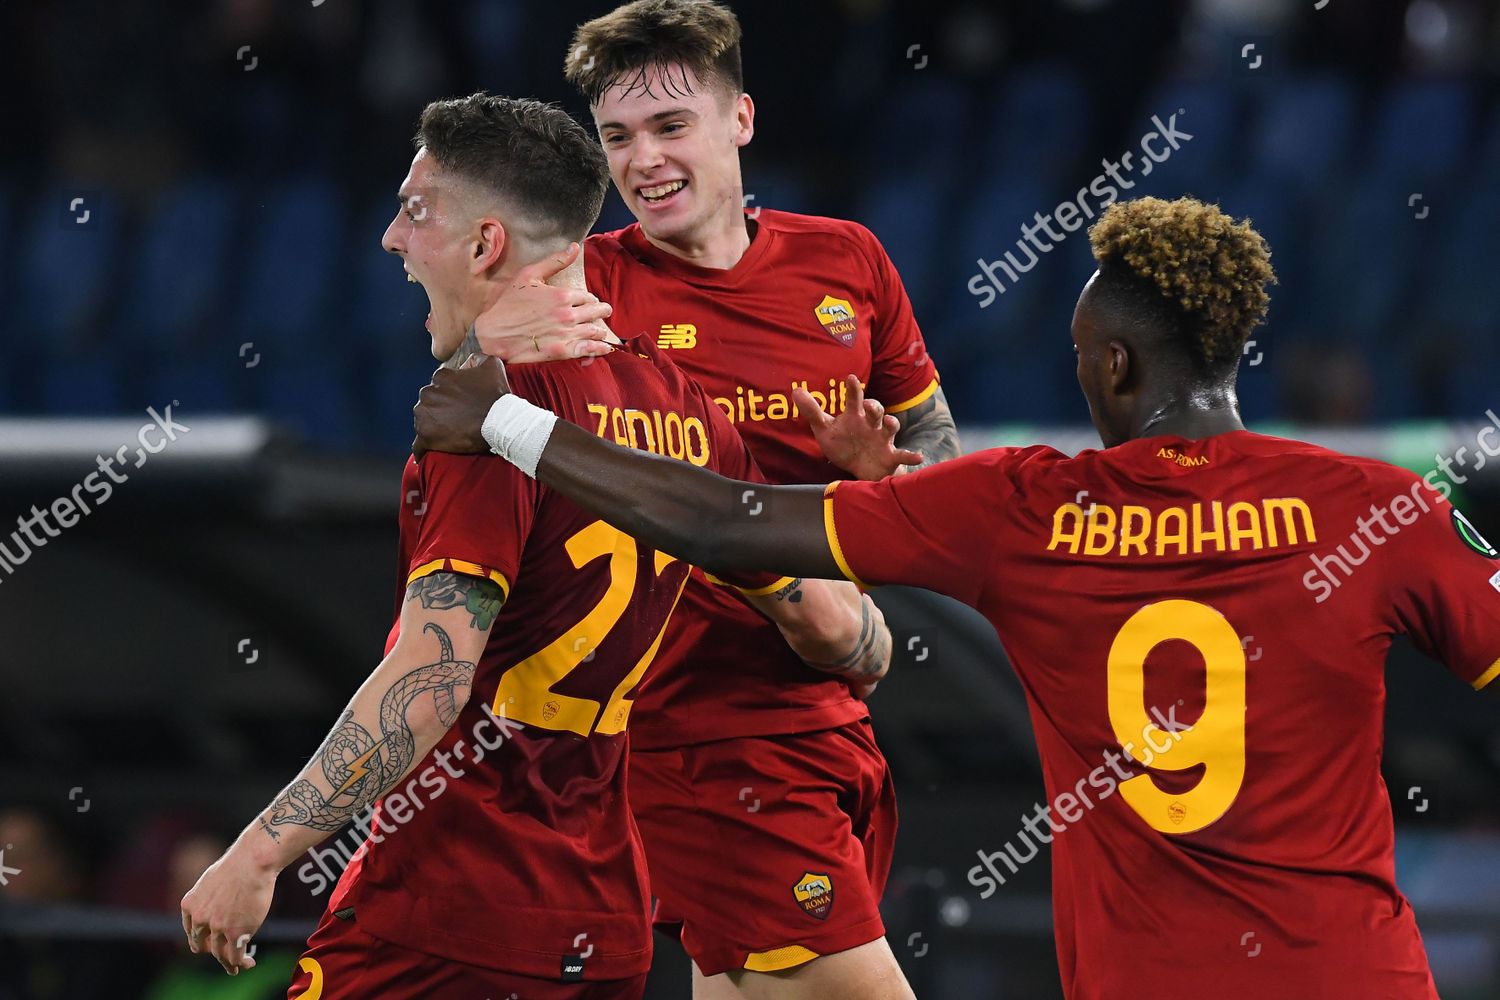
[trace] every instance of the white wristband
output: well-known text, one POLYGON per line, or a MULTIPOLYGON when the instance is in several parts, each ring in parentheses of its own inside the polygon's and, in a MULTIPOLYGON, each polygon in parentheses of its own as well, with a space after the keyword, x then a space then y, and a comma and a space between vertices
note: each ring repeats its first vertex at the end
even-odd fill
POLYGON ((534 478, 543 451, 558 417, 554 414, 512 394, 506 394, 494 403, 482 424, 482 435, 494 453, 508 460, 529 477, 534 478))

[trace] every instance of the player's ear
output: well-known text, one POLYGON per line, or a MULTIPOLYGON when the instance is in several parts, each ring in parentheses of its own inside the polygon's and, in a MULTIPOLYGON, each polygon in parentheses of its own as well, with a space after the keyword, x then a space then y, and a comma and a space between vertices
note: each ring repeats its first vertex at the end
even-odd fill
POLYGON ((471 274, 483 274, 499 263, 507 241, 508 235, 502 223, 493 217, 487 217, 480 220, 477 232, 471 244, 471 274))
POLYGON ((742 92, 734 100, 734 107, 736 127, 734 137, 734 142, 737 147, 743 147, 750 142, 754 134, 754 103, 748 94, 742 92))
POLYGON ((1127 391, 1133 373, 1131 365, 1132 361, 1130 352, 1124 343, 1118 340, 1113 340, 1107 345, 1109 381, 1110 387, 1115 394, 1121 394, 1127 391))

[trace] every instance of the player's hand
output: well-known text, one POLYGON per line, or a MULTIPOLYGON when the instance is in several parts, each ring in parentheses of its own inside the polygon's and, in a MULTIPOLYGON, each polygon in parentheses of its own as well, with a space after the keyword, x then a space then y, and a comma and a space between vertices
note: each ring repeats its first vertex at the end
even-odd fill
POLYGON ((608 353, 611 348, 604 342, 611 332, 604 322, 612 313, 612 307, 585 290, 548 285, 547 280, 572 264, 583 250, 576 241, 563 251, 548 256, 519 270, 507 291, 475 321, 475 334, 484 353, 512 364, 590 356, 608 353))
POLYGON ((415 438, 412 452, 418 460, 428 451, 464 454, 482 454, 490 451, 481 431, 483 421, 496 400, 510 391, 503 363, 486 356, 471 357, 460 369, 439 368, 434 374, 432 382, 421 390, 414 411, 415 438))
POLYGON ((923 456, 918 452, 896 447, 894 440, 901 427, 896 417, 886 414, 882 405, 876 400, 866 399, 857 377, 851 374, 845 378, 848 394, 848 407, 836 417, 830 416, 808 391, 799 386, 792 389, 793 400, 805 417, 827 461, 861 480, 878 480, 895 473, 902 467, 922 464, 923 456))
POLYGON ((259 930, 269 911, 278 872, 255 864, 245 851, 233 847, 207 869, 181 902, 182 924, 192 953, 210 952, 229 975, 237 975, 240 970, 253 968, 257 961, 245 952, 252 936, 259 930))

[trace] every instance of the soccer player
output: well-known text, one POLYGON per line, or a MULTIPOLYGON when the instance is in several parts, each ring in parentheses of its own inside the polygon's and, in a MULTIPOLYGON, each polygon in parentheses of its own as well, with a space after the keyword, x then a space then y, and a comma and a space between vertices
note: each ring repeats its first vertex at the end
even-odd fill
MULTIPOLYGON (((526 454, 539 479, 630 533, 715 572, 760 565, 791 574, 921 586, 969 603, 992 621, 1027 692, 1049 797, 1003 850, 983 851, 968 878, 987 897, 1044 843, 1052 843, 1055 932, 1065 994, 1072 1000, 1114 1000, 1150 991, 1173 997, 1434 1000, 1436 995, 1411 907, 1394 882, 1392 811, 1381 777, 1384 660, 1393 636, 1404 633, 1476 689, 1500 676, 1500 566, 1495 549, 1447 502, 1448 484, 1381 463, 1244 430, 1234 387, 1244 343, 1266 313, 1273 274, 1267 246, 1251 226, 1198 201, 1144 199, 1111 207, 1090 231, 1098 269, 1081 294, 1071 326, 1079 381, 1105 448, 1070 458, 1047 447, 990 449, 899 479, 765 490, 773 517, 751 521, 726 514, 739 483, 604 444, 507 395, 494 404, 491 436, 529 433, 526 454)), ((423 423, 428 447, 470 448, 501 366, 491 365, 429 388, 423 423)))
MULTIPOLYGON (((625 750, 635 688, 651 664, 690 567, 622 534, 494 458, 430 454, 407 463, 402 484, 398 617, 384 659, 357 692, 315 757, 182 900, 183 926, 193 950, 209 949, 230 972, 254 965, 244 947, 267 913, 276 876, 286 865, 375 802, 369 838, 349 864, 302 959, 288 996, 304 998, 640 998, 652 948, 644 857, 625 799, 625 750)), ((473 319, 506 287, 534 279, 572 258, 556 280, 582 290, 582 264, 566 248, 594 224, 608 183, 605 157, 587 133, 561 110, 533 101, 477 96, 431 104, 423 111, 414 159, 382 243, 427 290, 433 354, 451 365, 463 359, 473 319)), ((759 478, 747 450, 717 406, 647 343, 636 341, 602 357, 514 367, 515 388, 599 434, 730 474, 759 478)), ((889 658, 889 637, 878 614, 852 584, 775 580, 751 598, 804 657, 858 684, 875 680, 889 658)), ((733 674, 734 662, 710 665, 733 674)))
MULTIPOLYGON (((504 354, 500 337, 569 339, 550 318, 557 309, 576 329, 579 316, 608 315, 614 329, 647 335, 711 395, 737 427, 768 479, 785 483, 880 477, 959 454, 957 433, 900 278, 876 237, 857 223, 789 214, 745 202, 739 153, 754 135, 755 106, 743 87, 739 22, 728 8, 705 0, 638 0, 578 27, 565 60, 566 76, 588 100, 615 186, 638 224, 587 240, 588 288, 608 305, 568 302, 554 289, 530 288, 502 298, 477 324, 478 339, 489 354, 504 354)), ((869 1000, 852 977, 900 977, 877 909, 888 872, 896 824, 894 789, 863 703, 842 682, 807 670, 752 609, 695 575, 673 619, 632 728, 631 803, 646 846, 659 925, 676 930, 694 965, 695 997, 716 1000, 770 990, 776 997, 830 996, 833 988, 869 1000), (761 805, 747 810, 747 787, 761 805)))

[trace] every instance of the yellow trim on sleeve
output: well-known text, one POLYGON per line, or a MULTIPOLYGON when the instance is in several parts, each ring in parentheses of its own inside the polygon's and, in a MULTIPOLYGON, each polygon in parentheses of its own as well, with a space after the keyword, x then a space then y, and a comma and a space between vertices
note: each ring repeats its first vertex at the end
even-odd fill
POLYGON ((885 412, 889 414, 899 413, 912 408, 924 402, 934 394, 939 387, 939 380, 935 377, 930 384, 919 394, 906 402, 885 407, 885 412))
POLYGON ((1476 690, 1481 690, 1498 676, 1500 676, 1500 659, 1497 659, 1485 672, 1472 682, 1472 687, 1476 690))
POLYGON ((454 559, 436 559, 418 567, 409 574, 406 582, 407 586, 419 579, 440 571, 449 571, 492 580, 502 589, 502 599, 508 599, 510 584, 503 574, 497 571, 488 569, 478 564, 454 559))
POLYGON ((847 561, 840 543, 834 518, 833 495, 840 482, 836 481, 826 486, 824 500, 824 518, 825 530, 831 553, 841 572, 851 581, 863 589, 870 588, 854 574, 847 561))
POLYGON ((755 597, 766 596, 774 593, 791 583, 795 582, 796 578, 792 577, 781 577, 779 580, 767 586, 752 589, 746 588, 737 588, 744 594, 748 596, 755 597))
POLYGON ((749 953, 743 967, 746 971, 759 972, 775 972, 795 967, 820 957, 817 953, 799 945, 791 945, 766 951, 749 953))

